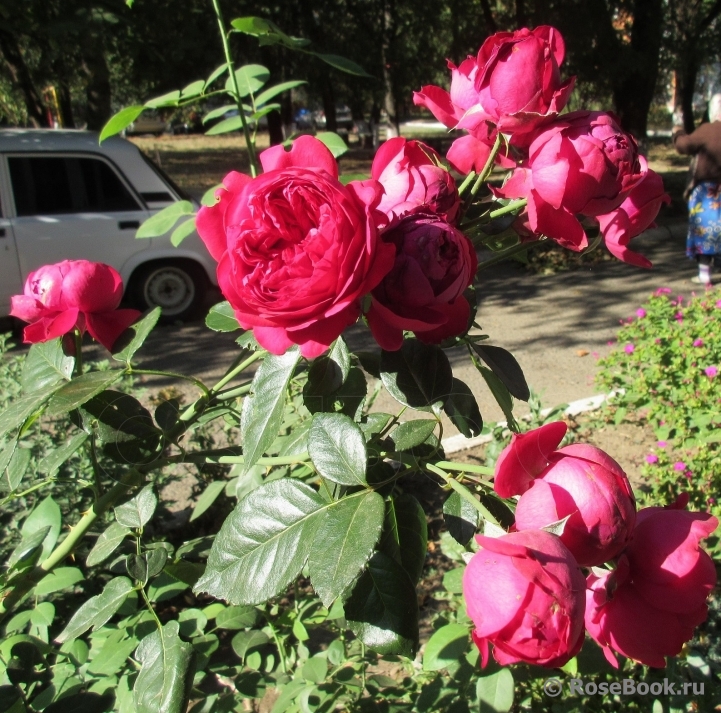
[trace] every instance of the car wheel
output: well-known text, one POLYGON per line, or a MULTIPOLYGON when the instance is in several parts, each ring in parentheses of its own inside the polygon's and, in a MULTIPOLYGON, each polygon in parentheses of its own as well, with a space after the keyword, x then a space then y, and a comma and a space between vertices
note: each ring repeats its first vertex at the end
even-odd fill
POLYGON ((137 306, 144 310, 160 306, 162 310, 162 321, 184 320, 196 316, 203 303, 207 288, 207 279, 201 267, 190 261, 179 260, 154 263, 140 269, 132 281, 132 297, 137 306))

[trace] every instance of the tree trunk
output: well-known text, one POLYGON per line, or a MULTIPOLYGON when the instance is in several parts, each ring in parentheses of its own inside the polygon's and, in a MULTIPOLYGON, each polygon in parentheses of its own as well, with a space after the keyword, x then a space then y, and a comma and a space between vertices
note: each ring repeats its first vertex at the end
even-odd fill
POLYGON ((284 139, 283 124, 281 115, 279 111, 275 110, 270 112, 267 117, 270 145, 275 145, 283 143, 284 139))
POLYGON ((25 62, 20 48, 13 34, 0 28, 0 49, 12 79, 12 83, 18 87, 22 93, 30 123, 35 127, 49 127, 48 119, 42 99, 34 84, 28 68, 25 62))
POLYGON ((62 126, 64 128, 73 128, 75 127, 70 90, 66 82, 64 81, 59 83, 58 92, 58 102, 61 116, 62 126))
POLYGON ((680 74, 681 83, 679 88, 680 100, 680 104, 683 116, 684 130, 688 133, 692 133, 695 127, 695 122, 693 112, 693 98, 698 70, 697 61, 696 57, 688 57, 689 60, 683 68, 680 74))
POLYGON ((111 93, 109 69, 104 55, 101 41, 97 38, 93 38, 89 42, 81 69, 86 79, 86 123, 89 130, 100 131, 111 115, 111 93))
POLYGON ((337 131, 337 124, 335 100, 335 95, 332 84, 328 76, 321 86, 322 96, 323 108, 326 119, 326 131, 335 132, 337 131))

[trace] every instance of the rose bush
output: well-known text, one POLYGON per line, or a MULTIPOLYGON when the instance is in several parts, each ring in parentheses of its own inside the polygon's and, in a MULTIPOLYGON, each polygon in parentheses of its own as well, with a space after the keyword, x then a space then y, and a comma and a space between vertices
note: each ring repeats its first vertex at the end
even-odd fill
POLYGON ((271 353, 281 354, 294 344, 299 344, 303 356, 310 358, 323 354, 345 328, 357 320, 361 310, 361 298, 377 285, 393 264, 394 246, 379 239, 379 228, 387 219, 377 208, 384 192, 378 181, 351 182, 345 187, 338 180, 338 165, 329 150, 317 139, 305 135, 296 140, 289 152, 279 145, 266 150, 259 156, 265 173, 254 179, 236 172, 226 175, 215 206, 200 208, 197 219, 197 231, 218 263, 218 280, 222 292, 235 311, 236 319, 246 329, 252 329, 257 341, 271 353))
POLYGON ((386 350, 399 350, 403 341, 403 331, 413 331, 422 342, 434 344, 462 333, 467 329, 471 307, 462 292, 472 283, 477 268, 477 258, 472 244, 461 232, 437 216, 422 212, 409 214, 383 231, 383 241, 395 247, 395 258, 392 269, 372 292, 372 300, 367 316, 369 326, 377 342, 386 350))
POLYGON ((581 648, 584 637, 583 614, 585 603, 584 577, 572 555, 557 537, 541 530, 529 530, 492 538, 479 535, 476 539, 481 548, 470 560, 463 576, 463 592, 468 614, 474 625, 473 638, 481 653, 483 667, 488 660, 489 643, 493 645, 493 656, 500 665, 523 662, 550 667, 563 667, 581 648))
POLYGON ((24 294, 12 297, 11 315, 30 324, 24 328, 24 343, 41 343, 62 336, 77 328, 81 334, 86 331, 97 341, 110 350, 120 334, 140 317, 140 312, 132 309, 118 309, 123 293, 122 279, 117 271, 108 265, 81 260, 66 260, 56 264, 44 266, 29 274, 24 286, 24 294))

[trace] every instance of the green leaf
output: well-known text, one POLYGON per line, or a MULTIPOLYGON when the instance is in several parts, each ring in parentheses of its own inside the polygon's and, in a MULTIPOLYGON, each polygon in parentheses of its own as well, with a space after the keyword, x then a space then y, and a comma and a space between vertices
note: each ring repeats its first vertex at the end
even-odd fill
POLYGON ((203 80, 196 80, 185 87, 181 91, 181 96, 184 100, 189 98, 198 96, 203 94, 206 82, 203 80))
POLYGON ((496 672, 482 676, 478 680, 476 687, 476 693, 481 705, 481 711, 489 710, 497 713, 506 713, 511 710, 513 704, 514 692, 514 680, 511 671, 507 668, 503 668, 496 672))
POLYGON ((172 107, 178 106, 181 94, 180 90, 175 90, 158 97, 151 99, 145 102, 145 107, 149 108, 172 107))
POLYGON ((241 631, 233 637, 231 644, 234 651, 239 658, 243 660, 248 652, 263 646, 269 642, 269 636, 262 631, 258 630, 241 631))
POLYGON ((118 361, 129 363, 135 354, 141 347, 159 320, 162 311, 160 307, 156 307, 145 315, 137 322, 126 329, 119 337, 113 346, 113 358, 118 361))
POLYGON ((126 569, 129 575, 143 586, 147 584, 150 579, 158 575, 163 569, 168 557, 168 552, 164 547, 159 547, 137 554, 129 555, 126 560, 126 569))
POLYGON ((206 131, 204 135, 208 136, 217 135, 234 131, 239 131, 242 127, 242 121, 239 115, 235 115, 227 118, 219 122, 206 131))
POLYGON ((62 345, 62 337, 42 343, 38 343, 31 346, 23 366, 21 381, 23 391, 27 393, 57 385, 70 380, 75 362, 74 357, 65 355, 62 345))
MULTIPOLYGON (((115 698, 113 691, 106 691, 102 694, 94 692, 84 692, 65 695, 61 698, 56 700, 49 705, 43 708, 43 713, 68 713, 69 710, 75 713, 107 713, 113 710, 120 710, 114 708, 115 698)), ((71 682, 76 685, 80 682, 78 678, 69 678, 67 683, 71 682)), ((32 701, 35 704, 37 698, 32 701)), ((8 713, 13 713, 13 711, 8 711, 8 713)))
POLYGON ((472 343, 472 348, 490 368, 493 372, 504 384, 513 397, 526 402, 530 399, 530 391, 522 370, 519 364, 513 355, 505 349, 489 345, 472 343))
POLYGON ((108 582, 103 589, 102 593, 92 597, 80 606, 60 634, 56 637, 56 641, 60 643, 75 639, 89 629, 96 630, 108 621, 120 608, 134 588, 130 580, 126 577, 116 577, 108 582))
POLYGON ((454 539, 460 544, 464 546, 468 544, 478 529, 480 521, 480 515, 479 511, 463 498, 456 491, 452 491, 443 506, 444 519, 447 529, 454 539))
POLYGON ((335 132, 319 132, 314 136, 323 143, 331 152, 336 159, 348 151, 348 147, 344 140, 335 132))
POLYGON ((381 380, 391 395, 402 404, 415 409, 436 409, 446 400, 452 389, 452 371, 447 357, 439 347, 432 345, 426 345, 415 339, 409 339, 404 341, 400 351, 381 351, 381 380))
POLYGON ((194 588, 195 593, 206 593, 234 604, 259 604, 281 592, 301 571, 313 545, 313 539, 318 523, 317 512, 326 503, 310 486, 296 480, 282 479, 263 484, 241 500, 222 526, 213 544, 205 572, 194 588))
POLYGON ((195 216, 193 216, 176 227, 171 234, 170 241, 174 247, 178 247, 183 241, 183 240, 194 232, 196 227, 196 221, 195 216))
POLYGON ((190 215, 194 215, 195 211, 193 205, 190 201, 185 200, 175 202, 164 208, 144 221, 136 233, 136 238, 150 238, 162 236, 169 232, 181 217, 190 215))
POLYGON ((67 442, 55 450, 46 455, 39 463, 37 467, 37 471, 44 474, 51 475, 55 473, 63 463, 64 463, 87 441, 88 437, 87 433, 82 432, 75 435, 67 442))
POLYGON ((108 558, 118 547, 130 532, 128 528, 114 521, 98 538, 94 546, 89 553, 86 560, 86 565, 89 567, 99 564, 108 558))
POLYGON ((117 522, 121 525, 133 529, 138 529, 144 526, 151 518, 155 511, 158 501, 153 489, 153 485, 147 485, 135 496, 125 503, 115 508, 115 514, 117 522))
POLYGON ((284 92, 305 84, 307 84, 307 82, 303 80, 292 80, 276 85, 265 90, 255 97, 255 103, 256 107, 261 107, 273 98, 284 92))
POLYGON ((405 422, 399 425, 391 434, 394 445, 396 451, 404 451, 409 450, 425 442, 431 435, 438 424, 436 420, 423 419, 405 422))
POLYGON ((210 483, 198 499, 190 517, 191 522, 198 518, 209 509, 227 485, 227 481, 223 480, 218 480, 210 483))
POLYGON ((516 423, 513 413, 513 401, 510 393, 505 385, 492 371, 478 364, 476 366, 486 382, 494 397, 506 417, 509 426, 513 427, 516 423))
POLYGON ((227 63, 221 65, 213 71, 205 82, 204 91, 208 91, 207 90, 213 82, 228 71, 228 67, 227 63))
POLYGON ((82 572, 78 568, 72 567, 59 567, 54 570, 43 578, 35 587, 33 591, 36 596, 40 596, 67 589, 71 587, 78 582, 84 579, 82 572))
POLYGON ((177 562, 166 565, 163 573, 168 575, 177 581, 192 587, 198 580, 205 570, 205 564, 188 562, 182 560, 177 562))
POLYGON ((52 625, 55 615, 55 606, 50 602, 40 602, 31 613, 31 623, 36 626, 43 626, 48 627, 52 625))
MULTIPOLYGON (((238 68, 235 72, 238 87, 239 97, 240 98, 254 94, 266 84, 270 76, 270 72, 266 67, 255 64, 250 64, 238 68)), ((231 77, 229 77, 226 82, 225 88, 228 93, 235 96, 235 87, 231 77)))
POLYGON ((445 402, 443 407, 450 420, 466 438, 474 437, 481 433, 483 426, 483 421, 477 401, 470 388, 462 381, 454 377, 452 381, 452 390, 445 402))
POLYGON ((62 382, 49 387, 23 395, 11 402, 0 414, 0 437, 24 423, 27 419, 42 407, 59 388, 62 382))
POLYGON ((368 568, 361 577, 344 607, 348 626, 363 643, 374 651, 381 654, 396 654, 414 658, 419 642, 417 599, 415 590, 405 571, 391 558, 380 552, 376 552, 368 563, 368 568))
POLYGON ((427 550, 427 521, 422 507, 416 498, 406 493, 389 499, 387 505, 385 531, 379 549, 395 559, 405 570, 413 584, 420 580, 425 561, 427 550))
POLYGON ((296 348, 292 348, 283 355, 267 355, 256 372, 252 384, 252 394, 244 398, 241 414, 241 435, 244 452, 244 473, 249 470, 273 443, 282 424, 288 386, 300 358, 300 351, 296 348))
POLYGON ((138 646, 138 640, 132 636, 128 637, 127 630, 121 629, 110 634, 101 645, 99 652, 92 657, 87 669, 90 673, 105 677, 113 676, 127 665, 127 659, 138 646))
POLYGON ((46 411, 48 416, 58 416, 66 414, 82 405, 123 377, 125 371, 121 369, 115 370, 90 372, 77 377, 57 390, 48 404, 46 411))
POLYGON ((213 331, 222 332, 231 332, 239 330, 240 326, 235 316, 234 311, 229 302, 225 301, 212 306, 205 320, 206 326, 213 331))
POLYGON ((448 571, 443 575, 443 585, 446 590, 452 593, 461 594, 463 590, 462 586, 463 576, 466 567, 458 567, 448 571))
POLYGON ((14 492, 19 486, 26 472, 31 459, 31 449, 17 447, 17 441, 12 441, 6 445, 0 458, 0 489, 9 493, 14 492))
POLYGON ((350 353, 342 337, 338 337, 332 346, 328 354, 315 359, 310 367, 306 384, 303 390, 304 405, 313 413, 320 411, 333 411, 331 405, 334 400, 330 398, 325 398, 340 388, 347 378, 350 370, 350 353))
POLYGON ((41 559, 45 559, 49 556, 56 544, 60 533, 62 522, 62 516, 60 508, 50 495, 39 502, 24 522, 20 533, 25 537, 30 535, 39 530, 50 528, 44 539, 43 550, 41 555, 41 559))
POLYGON ((216 624, 218 628, 230 630, 246 629, 255 625, 259 616, 259 612, 254 607, 244 606, 231 606, 218 613, 216 617, 216 624))
POLYGON ((118 134, 135 121, 145 108, 144 106, 134 105, 121 110, 109 119, 100 132, 99 143, 112 136, 118 134))
POLYGON ((344 596, 361 575, 363 568, 371 556, 380 535, 385 515, 385 505, 382 497, 374 491, 362 491, 358 494, 339 500, 326 509, 321 519, 310 554, 308 564, 312 586, 325 606, 329 607, 336 598, 344 596))
POLYGON ((469 632, 468 627, 460 624, 452 623, 446 625, 435 631, 427 643, 423 655, 423 671, 438 671, 458 661, 467 651, 469 642, 469 632))
POLYGON ((24 536, 21 541, 12 552, 6 564, 7 568, 12 569, 16 564, 26 562, 39 552, 44 540, 51 530, 50 525, 24 536))
POLYGON ((359 181, 364 181, 370 178, 370 174, 356 173, 352 173, 348 174, 344 174, 340 175, 338 180, 344 185, 348 185, 350 182, 359 181))
POLYGON ((235 30, 258 38, 261 46, 280 43, 292 49, 296 49, 307 46, 310 42, 307 39, 291 37, 286 34, 276 25, 272 22, 258 17, 252 16, 234 19, 230 24, 235 30))
POLYGON ((331 66, 343 72, 361 77, 372 78, 360 65, 344 57, 332 54, 325 54, 315 53, 317 57, 331 66))
POLYGON ((313 418, 309 434, 308 450, 315 469, 325 478, 342 485, 367 485, 366 472, 367 454, 365 442, 361 429, 352 419, 343 414, 334 414, 318 413, 313 418))
POLYGON ((190 644, 182 641, 179 636, 179 625, 177 621, 171 621, 164 625, 162 631, 154 631, 143 639, 137 649, 136 657, 142 666, 133 688, 134 702, 138 713, 185 713, 190 695, 194 671, 194 651, 190 644))
POLYGON ((205 114, 202 119, 202 123, 204 124, 211 120, 222 116, 228 112, 237 109, 237 105, 233 104, 220 106, 214 109, 205 114))

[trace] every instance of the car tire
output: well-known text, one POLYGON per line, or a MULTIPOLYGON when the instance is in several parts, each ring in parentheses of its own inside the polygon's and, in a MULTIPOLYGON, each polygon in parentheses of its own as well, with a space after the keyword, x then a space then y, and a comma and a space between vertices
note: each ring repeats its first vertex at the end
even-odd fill
POLYGON ((160 305, 162 311, 161 320, 166 323, 191 319, 197 316, 203 306, 208 286, 208 280, 202 268, 191 260, 169 260, 150 263, 139 268, 133 276, 128 290, 130 298, 136 307, 144 311, 160 305))

